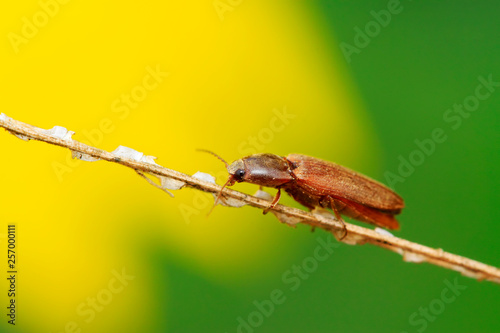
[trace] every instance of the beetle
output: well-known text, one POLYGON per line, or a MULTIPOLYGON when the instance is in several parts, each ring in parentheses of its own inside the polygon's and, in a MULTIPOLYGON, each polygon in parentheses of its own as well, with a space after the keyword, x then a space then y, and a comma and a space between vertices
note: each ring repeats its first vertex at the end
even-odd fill
POLYGON ((279 190, 268 208, 264 210, 264 214, 276 206, 280 199, 282 189, 298 202, 311 210, 317 207, 330 208, 340 222, 344 223, 341 214, 354 219, 390 229, 399 229, 399 223, 395 218, 405 206, 404 201, 398 194, 384 185, 366 176, 338 164, 313 157, 299 154, 290 154, 285 157, 268 153, 256 154, 244 157, 229 164, 217 154, 207 150, 202 150, 215 156, 225 163, 229 176, 216 199, 215 205, 221 195, 223 188, 242 182, 250 183, 262 186, 275 188, 279 190))

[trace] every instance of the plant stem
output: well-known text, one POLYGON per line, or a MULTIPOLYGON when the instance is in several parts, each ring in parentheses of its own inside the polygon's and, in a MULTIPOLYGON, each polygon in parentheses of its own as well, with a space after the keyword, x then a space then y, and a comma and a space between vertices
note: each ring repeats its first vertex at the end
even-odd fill
MULTIPOLYGON (((457 271, 466 276, 480 280, 488 280, 500 284, 500 269, 483 263, 437 249, 432 248, 400 238, 384 234, 352 224, 344 223, 349 235, 342 241, 349 244, 361 244, 368 243, 388 249, 402 255, 406 262, 426 262, 457 271)), ((72 152, 87 155, 91 157, 116 163, 131 168, 147 179, 142 173, 168 178, 185 183, 185 186, 210 193, 217 193, 221 191, 221 186, 151 163, 125 157, 84 144, 67 137, 63 139, 47 132, 47 131, 2 115, 0 117, 0 126, 13 134, 21 135, 27 138, 44 142, 70 149, 72 152)), ((284 220, 289 219, 293 220, 334 233, 343 230, 343 225, 338 220, 298 209, 282 205, 276 205, 271 211, 284 220)), ((260 209, 267 209, 270 201, 226 188, 222 192, 223 197, 234 199, 260 209)), ((167 189, 159 187, 163 190, 167 189)))

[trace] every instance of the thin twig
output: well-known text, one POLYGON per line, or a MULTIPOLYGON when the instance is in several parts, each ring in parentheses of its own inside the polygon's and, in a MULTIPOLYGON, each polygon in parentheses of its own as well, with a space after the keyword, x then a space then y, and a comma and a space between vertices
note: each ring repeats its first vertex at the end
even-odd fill
POLYGON ((174 196, 171 192, 164 188, 160 186, 153 181, 145 175, 140 171, 136 169, 136 173, 147 181, 147 182, 161 190, 167 193, 169 196, 174 197, 174 196))
MULTIPOLYGON (((348 235, 343 241, 349 244, 359 244, 370 243, 401 254, 407 262, 427 262, 460 272, 466 276, 480 280, 488 280, 500 284, 500 269, 483 263, 437 249, 432 248, 403 239, 351 224, 345 223, 348 235)), ((136 160, 105 151, 76 141, 67 136, 63 139, 31 125, 12 119, 0 114, 0 126, 13 134, 67 148, 77 155, 90 157, 120 164, 133 169, 144 177, 143 172, 160 177, 165 177, 178 183, 183 182, 188 187, 211 193, 217 193, 221 190, 220 186, 155 164, 136 160)), ((334 233, 343 229, 343 225, 337 220, 283 205, 277 205, 271 211, 282 218, 296 221, 334 233)), ((224 198, 238 202, 243 202, 251 206, 262 209, 268 208, 269 201, 233 190, 226 188, 222 192, 224 198)))

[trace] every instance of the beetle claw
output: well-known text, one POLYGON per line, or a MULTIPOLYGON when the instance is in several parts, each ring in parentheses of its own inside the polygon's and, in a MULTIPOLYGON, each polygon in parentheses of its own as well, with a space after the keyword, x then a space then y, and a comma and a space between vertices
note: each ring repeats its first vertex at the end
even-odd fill
POLYGON ((343 220, 339 220, 342 222, 343 226, 343 233, 342 237, 339 238, 338 241, 342 241, 347 237, 348 233, 346 226, 343 220))

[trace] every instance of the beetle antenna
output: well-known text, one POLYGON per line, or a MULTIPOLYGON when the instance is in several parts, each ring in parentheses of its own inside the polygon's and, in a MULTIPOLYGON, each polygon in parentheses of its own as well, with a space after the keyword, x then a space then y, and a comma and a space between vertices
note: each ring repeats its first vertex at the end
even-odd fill
POLYGON ((222 194, 222 190, 232 181, 233 181, 233 179, 232 175, 231 175, 226 182, 222 187, 217 196, 214 202, 214 204, 208 213, 207 216, 210 215, 213 210, 218 203, 220 199, 222 194))
POLYGON ((220 160, 225 164, 226 168, 230 167, 229 166, 228 164, 225 160, 215 153, 211 151, 203 149, 197 149, 197 151, 205 152, 210 154, 214 156, 220 160))

